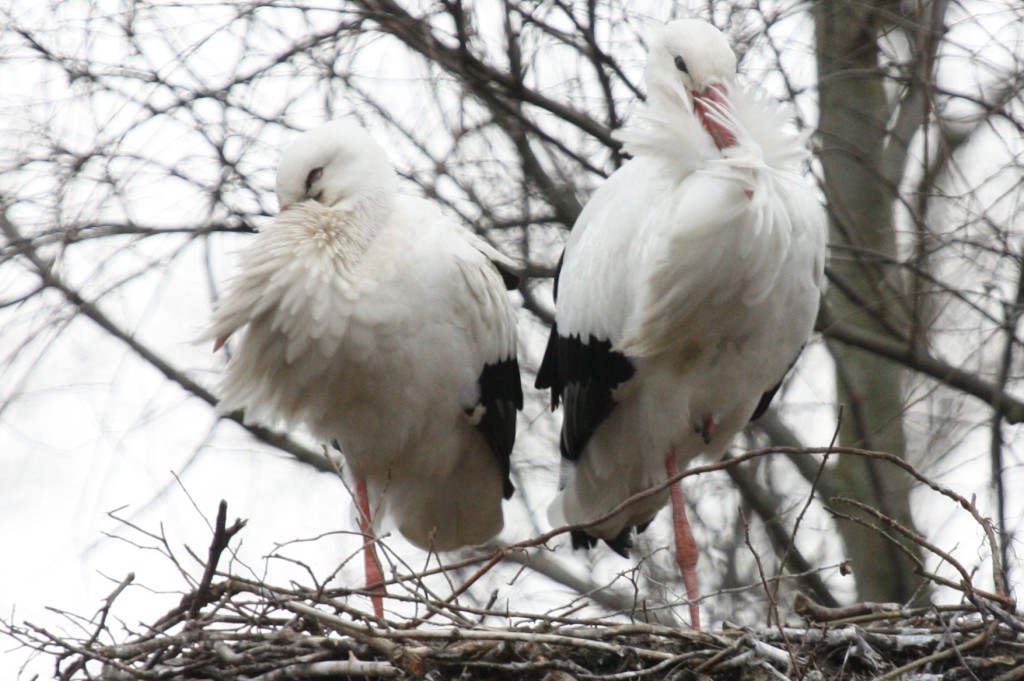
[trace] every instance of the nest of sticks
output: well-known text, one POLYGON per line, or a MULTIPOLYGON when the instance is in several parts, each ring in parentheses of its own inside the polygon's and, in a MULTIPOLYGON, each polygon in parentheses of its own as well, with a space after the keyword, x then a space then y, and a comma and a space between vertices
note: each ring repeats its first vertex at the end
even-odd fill
MULTIPOLYGON (((840 608, 826 608, 798 593, 793 607, 799 622, 756 628, 728 627, 707 633, 637 621, 581 619, 471 607, 425 596, 415 597, 419 617, 402 623, 378 618, 349 604, 358 590, 277 586, 219 571, 216 566, 245 521, 226 524, 226 505, 222 502, 201 578, 173 609, 138 631, 112 629, 111 607, 135 577, 129 574, 106 599, 92 618, 78 618, 80 635, 57 634, 32 624, 0 623, 0 632, 54 663, 54 678, 121 680, 152 679, 240 679, 268 681, 291 679, 536 679, 546 681, 581 679, 939 679, 1024 679, 1024 622, 1005 593, 980 592, 967 581, 956 586, 963 596, 957 605, 905 608, 897 605, 864 603, 840 608)), ((476 559, 486 567, 495 565, 513 547, 476 559)))

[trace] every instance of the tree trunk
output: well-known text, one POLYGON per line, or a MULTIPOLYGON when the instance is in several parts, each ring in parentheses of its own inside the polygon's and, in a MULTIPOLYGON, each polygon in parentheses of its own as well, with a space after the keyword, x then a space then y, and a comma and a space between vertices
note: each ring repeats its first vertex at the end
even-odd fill
MULTIPOLYGON (((819 137, 833 248, 828 303, 832 318, 878 333, 899 335, 905 326, 900 277, 886 262, 897 254, 893 218, 896 185, 882 174, 886 127, 890 111, 879 66, 879 3, 820 0, 815 7, 820 103, 819 137)), ((837 365, 837 400, 843 407, 842 444, 905 455, 905 441, 902 426, 904 371, 894 363, 851 347, 833 344, 829 347, 837 365)), ((901 602, 911 600, 923 581, 914 574, 914 564, 893 541, 854 521, 841 521, 840 528, 857 581, 859 596, 865 600, 901 602)), ((874 508, 908 528, 913 528, 909 505, 910 479, 902 472, 867 459, 843 456, 832 473, 835 486, 845 495, 874 508)), ((863 514, 840 503, 834 509, 863 518, 863 514)))

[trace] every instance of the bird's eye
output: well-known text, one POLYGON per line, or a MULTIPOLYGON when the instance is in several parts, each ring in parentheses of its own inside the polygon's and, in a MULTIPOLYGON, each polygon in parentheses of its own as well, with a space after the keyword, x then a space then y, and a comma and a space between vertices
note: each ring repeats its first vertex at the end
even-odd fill
POLYGON ((680 56, 676 56, 674 60, 675 65, 678 70, 684 73, 688 73, 688 69, 685 60, 680 56))
POLYGON ((309 193, 314 183, 315 183, 322 177, 323 171, 323 167, 317 167, 310 171, 305 181, 305 189, 307 194, 309 193))

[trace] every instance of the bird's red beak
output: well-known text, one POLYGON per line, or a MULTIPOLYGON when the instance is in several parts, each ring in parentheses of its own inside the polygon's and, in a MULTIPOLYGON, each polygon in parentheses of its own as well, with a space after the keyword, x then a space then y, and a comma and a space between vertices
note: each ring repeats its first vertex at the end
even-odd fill
POLYGON ((733 132, 719 122, 712 114, 721 107, 732 108, 722 86, 718 85, 712 85, 699 92, 694 92, 694 109, 699 121, 712 138, 719 150, 735 146, 737 141, 733 132))

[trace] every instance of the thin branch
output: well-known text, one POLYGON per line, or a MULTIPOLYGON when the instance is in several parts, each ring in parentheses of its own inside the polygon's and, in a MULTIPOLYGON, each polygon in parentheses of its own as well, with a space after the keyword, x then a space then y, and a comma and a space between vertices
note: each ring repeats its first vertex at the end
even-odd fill
MULTIPOLYGON (((0 213, 0 228, 7 236, 10 242, 18 246, 22 255, 30 262, 44 287, 51 288, 61 293, 68 302, 111 335, 122 342, 167 378, 211 406, 218 404, 215 396, 124 330, 108 317, 93 303, 86 300, 73 288, 64 282, 34 248, 31 241, 23 237, 17 228, 7 217, 5 213, 0 213)), ((334 472, 334 467, 328 458, 301 445, 287 436, 263 427, 245 423, 241 412, 235 412, 222 417, 236 422, 258 439, 289 454, 297 460, 323 472, 334 472)))
POLYGON ((1002 392, 997 386, 982 379, 975 375, 954 367, 909 344, 890 339, 854 326, 831 320, 824 306, 819 314, 818 329, 826 338, 870 352, 880 357, 886 358, 924 374, 960 391, 978 398, 998 411, 1011 424, 1024 423, 1024 402, 1002 392))

